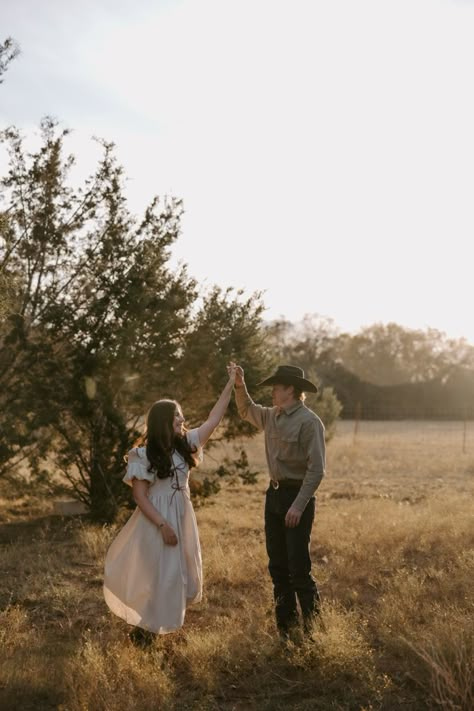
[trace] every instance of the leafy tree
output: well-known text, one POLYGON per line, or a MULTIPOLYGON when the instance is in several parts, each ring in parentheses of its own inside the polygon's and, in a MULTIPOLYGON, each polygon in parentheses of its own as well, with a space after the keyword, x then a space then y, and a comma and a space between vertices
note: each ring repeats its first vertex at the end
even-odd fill
MULTIPOLYGON (((231 359, 244 364, 247 384, 252 388, 262 378, 273 362, 265 332, 261 327, 261 316, 263 309, 259 293, 242 301, 243 292, 238 291, 235 297, 231 289, 224 290, 214 288, 205 296, 200 310, 195 316, 192 330, 187 341, 187 348, 179 364, 177 372, 178 380, 177 388, 178 396, 191 403, 199 403, 207 412, 215 400, 215 393, 223 387, 226 377, 226 365, 231 359), (208 373, 209 363, 215 364, 205 382, 197 375, 201 372, 208 373)), ((226 427, 222 432, 222 437, 228 439, 241 435, 248 435, 255 432, 254 427, 238 418, 235 403, 232 399, 228 410, 232 416, 226 421, 226 427)), ((196 422, 196 411, 191 409, 189 416, 190 422, 196 422)))
MULTIPOLYGON (((6 269, 0 266, 0 319, 4 318, 6 314, 11 308, 15 286, 14 279, 8 274, 6 269)), ((18 44, 10 36, 2 43, 0 43, 0 84, 3 83, 3 75, 6 71, 10 63, 20 52, 18 44)), ((7 224, 7 215, 0 211, 0 241, 2 240, 7 224)))
MULTIPOLYGON (((225 363, 230 355, 251 363, 255 377, 261 377, 267 358, 264 339, 258 334, 262 307, 258 294, 244 301, 241 294, 216 289, 202 298, 185 265, 174 272, 169 266, 170 248, 179 235, 182 206, 180 200, 153 200, 139 221, 129 213, 123 187, 123 173, 114 156, 113 144, 102 142, 103 155, 93 175, 80 188, 72 189, 68 177, 75 158, 65 155, 66 131, 60 131, 54 120, 46 119, 41 124, 41 147, 34 153, 26 153, 19 131, 9 128, 2 137, 10 152, 10 169, 0 184, 3 199, 8 206, 8 218, 0 248, 0 261, 18 283, 13 312, 0 325, 0 387, 2 392, 0 458, 5 471, 26 458, 35 473, 46 476, 45 461, 68 480, 76 496, 87 504, 96 520, 112 520, 125 490, 121 482, 124 455, 139 433, 143 410, 153 398, 171 396, 182 398, 189 417, 197 421, 206 415, 225 376, 225 363)), ((229 438, 240 429, 237 423, 227 428, 229 438)))

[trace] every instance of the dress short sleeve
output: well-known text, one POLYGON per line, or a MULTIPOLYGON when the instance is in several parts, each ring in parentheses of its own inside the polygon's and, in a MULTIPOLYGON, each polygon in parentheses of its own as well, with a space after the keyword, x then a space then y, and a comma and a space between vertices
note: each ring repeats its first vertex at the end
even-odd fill
POLYGON ((155 480, 155 474, 147 470, 148 462, 146 455, 142 448, 134 448, 128 452, 127 471, 123 479, 124 482, 131 486, 133 485, 133 479, 146 480, 153 484, 155 480))
POLYGON ((189 430, 186 434, 186 438, 193 451, 194 450, 198 450, 192 453, 196 459, 197 464, 200 464, 203 460, 203 449, 199 439, 198 428, 189 430))

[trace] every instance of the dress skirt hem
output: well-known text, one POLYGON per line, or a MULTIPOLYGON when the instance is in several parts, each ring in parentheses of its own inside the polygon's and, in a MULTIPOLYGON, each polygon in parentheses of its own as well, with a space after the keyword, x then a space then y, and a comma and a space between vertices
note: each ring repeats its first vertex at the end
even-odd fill
MULTIPOLYGON (((142 620, 140 615, 135 611, 128 607, 120 600, 104 585, 103 590, 105 601, 110 610, 117 616, 124 620, 128 624, 134 627, 138 627, 155 634, 162 635, 168 634, 178 630, 184 625, 184 613, 182 623, 175 626, 170 626, 160 625, 158 628, 152 625, 148 625, 142 620)), ((186 599, 186 608, 198 603, 202 601, 202 595, 200 594, 192 598, 186 599)))

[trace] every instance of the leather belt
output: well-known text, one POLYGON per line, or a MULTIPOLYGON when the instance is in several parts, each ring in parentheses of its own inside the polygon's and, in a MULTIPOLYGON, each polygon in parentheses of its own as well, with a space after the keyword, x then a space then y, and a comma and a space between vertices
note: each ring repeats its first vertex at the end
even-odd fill
POLYGON ((297 489, 301 488, 302 480, 287 479, 279 480, 279 481, 271 479, 270 482, 271 486, 276 490, 280 488, 287 489, 291 488, 293 489, 297 489))

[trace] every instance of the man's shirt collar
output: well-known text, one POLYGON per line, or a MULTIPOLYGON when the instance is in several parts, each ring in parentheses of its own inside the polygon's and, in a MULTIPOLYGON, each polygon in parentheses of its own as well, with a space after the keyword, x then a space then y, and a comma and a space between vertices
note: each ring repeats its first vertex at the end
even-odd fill
POLYGON ((303 402, 299 400, 295 403, 285 408, 278 408, 278 414, 279 416, 282 412, 289 416, 299 409, 301 407, 303 407, 303 402))

